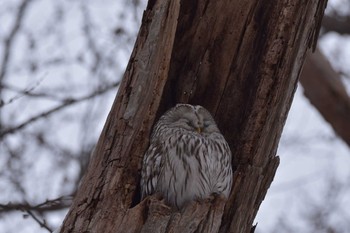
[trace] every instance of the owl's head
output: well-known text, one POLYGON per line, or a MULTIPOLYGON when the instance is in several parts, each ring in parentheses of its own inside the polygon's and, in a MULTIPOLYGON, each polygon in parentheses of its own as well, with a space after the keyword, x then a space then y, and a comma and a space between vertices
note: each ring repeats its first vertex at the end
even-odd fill
POLYGON ((220 132, 213 118, 207 109, 201 106, 197 105, 196 106, 187 104, 178 104, 169 110, 162 116, 162 120, 168 127, 175 128, 181 128, 189 131, 196 132, 200 134, 208 134, 216 132, 220 132))

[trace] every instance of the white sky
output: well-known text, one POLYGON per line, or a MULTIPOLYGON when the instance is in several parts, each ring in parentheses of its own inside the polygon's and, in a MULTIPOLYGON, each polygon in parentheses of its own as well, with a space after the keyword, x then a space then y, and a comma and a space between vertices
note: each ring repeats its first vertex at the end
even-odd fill
MULTIPOLYGON (((104 74, 105 80, 110 80, 123 73, 129 58, 143 10, 138 11, 137 18, 124 4, 128 1, 101 0, 74 1, 58 0, 36 0, 26 17, 25 30, 41 42, 35 52, 29 51, 24 36, 18 36, 7 82, 20 88, 27 88, 39 81, 38 91, 52 90, 54 92, 57 85, 73 89, 70 96, 82 96, 88 91, 82 87, 89 86, 85 83, 90 72, 87 67, 73 63, 74 58, 81 53, 88 64, 93 62, 92 54, 85 54, 86 42, 82 29, 81 2, 85 3, 90 13, 90 19, 93 25, 94 38, 99 50, 108 56, 117 57, 118 63, 112 70, 102 66, 96 74, 96 79, 92 83, 98 83, 100 75, 104 74), (63 57, 73 62, 60 66, 52 66, 32 75, 21 65, 26 63, 29 54, 41 64, 63 57), (56 5, 62 6, 65 13, 62 23, 53 28, 48 27, 50 20, 54 20, 56 5), (131 37, 116 41, 112 31, 118 27, 123 28, 131 37), (56 36, 55 31, 64 31, 60 38, 56 36), (45 36, 48 31, 52 31, 49 36, 45 36), (122 13, 124 17, 118 17, 122 13)), ((278 151, 281 161, 273 183, 258 213, 256 220, 258 224, 256 232, 261 233, 273 232, 273 226, 282 219, 300 228, 300 232, 308 232, 302 216, 310 209, 308 204, 321 205, 325 192, 330 182, 330 177, 344 184, 345 188, 339 198, 340 208, 350 205, 349 177, 350 152, 348 147, 334 135, 333 131, 303 95, 299 87, 289 114, 278 151)), ((28 148, 27 163, 33 167, 25 184, 28 189, 33 191, 29 193, 30 201, 41 203, 47 198, 55 198, 71 188, 62 189, 65 180, 75 176, 78 168, 76 163, 68 163, 64 171, 53 172, 55 168, 55 162, 60 162, 60 158, 46 155, 43 149, 35 158, 28 156, 36 150, 28 148)), ((327 56, 331 57, 335 66, 349 74, 350 41, 348 37, 328 35, 319 44, 327 56), (340 54, 337 46, 341 43, 343 48, 340 54)), ((58 136, 53 136, 52 140, 73 150, 79 150, 74 145, 80 145, 82 138, 79 127, 74 122, 62 124, 69 121, 62 115, 46 121, 46 125, 54 124, 58 136)), ((21 99, 15 104, 6 106, 3 111, 12 112, 19 108, 23 111, 15 116, 3 114, 4 119, 13 124, 20 122, 39 112, 56 105, 55 101, 38 102, 21 99)), ((17 232, 47 232, 30 218, 24 218, 18 211, 10 214, 0 216, 0 232, 10 233, 17 232)), ((97 121, 89 129, 92 138, 97 138, 102 128, 115 95, 115 91, 93 101, 93 107, 83 104, 66 111, 77 111, 82 112, 103 106, 95 116, 97 121)), ((0 39, 7 35, 13 21, 13 12, 20 1, 4 0, 0 2, 0 39)), ((0 179, 0 202, 21 201, 20 195, 16 194, 16 189, 0 179)), ((58 226, 65 216, 65 210, 52 214, 46 219, 51 226, 58 226)), ((350 216, 349 210, 335 211, 332 221, 337 222, 345 216, 350 216)), ((344 4, 344 0, 330 0, 331 6, 338 7, 344 4)), ((10 139, 15 146, 17 137, 13 135, 10 139)), ((0 157, 0 166, 5 167, 4 158, 0 157)), ((14 94, 9 92, 5 98, 10 99, 14 94)), ((0 44, 0 54, 3 54, 3 43, 0 44)), ((68 95, 64 90, 56 95, 68 95)), ((347 86, 350 91, 350 82, 347 78, 347 86)), ((144 7, 146 1, 141 1, 144 7)))

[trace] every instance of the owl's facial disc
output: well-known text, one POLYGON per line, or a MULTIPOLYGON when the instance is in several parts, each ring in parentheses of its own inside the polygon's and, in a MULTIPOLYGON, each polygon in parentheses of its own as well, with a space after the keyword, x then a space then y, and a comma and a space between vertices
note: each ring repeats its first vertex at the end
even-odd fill
POLYGON ((201 133, 203 132, 204 128, 204 127, 200 120, 196 121, 194 121, 193 125, 192 123, 192 127, 196 132, 201 133))
POLYGON ((219 131, 212 117, 209 112, 200 106, 193 106, 184 104, 176 105, 176 111, 172 112, 168 117, 169 123, 174 127, 179 127, 187 130, 193 132, 200 134, 208 134, 216 132, 220 132, 219 131))
POLYGON ((187 119, 187 124, 191 129, 191 131, 194 131, 200 134, 206 131, 206 125, 204 124, 204 120, 202 116, 197 114, 198 113, 192 112, 191 112, 187 119))

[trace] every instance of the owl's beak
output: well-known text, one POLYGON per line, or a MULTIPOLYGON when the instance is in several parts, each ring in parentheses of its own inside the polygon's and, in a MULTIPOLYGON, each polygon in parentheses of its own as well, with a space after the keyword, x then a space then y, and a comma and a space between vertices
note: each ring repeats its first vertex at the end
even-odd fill
POLYGON ((199 134, 200 133, 202 132, 202 128, 201 127, 197 127, 196 130, 199 134))

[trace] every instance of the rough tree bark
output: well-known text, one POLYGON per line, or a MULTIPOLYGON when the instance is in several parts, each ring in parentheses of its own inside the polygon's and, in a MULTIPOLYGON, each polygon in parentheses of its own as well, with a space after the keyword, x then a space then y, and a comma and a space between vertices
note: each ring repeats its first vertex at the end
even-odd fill
POLYGON ((189 1, 183 0, 150 0, 144 14, 141 28, 132 55, 117 96, 95 150, 87 171, 78 190, 72 206, 62 226, 61 232, 243 232, 249 232, 258 209, 272 181, 279 162, 276 151, 281 132, 290 106, 307 48, 315 45, 319 27, 326 1, 250 0, 237 1, 223 0, 218 1, 202 0, 189 1), (227 202, 218 198, 213 201, 206 201, 191 204, 179 212, 164 206, 156 197, 150 197, 139 204, 139 179, 142 156, 148 145, 148 139, 153 122, 168 108, 179 102, 183 102, 203 105, 212 112, 220 128, 228 141, 233 152, 235 169, 233 190, 227 202))

